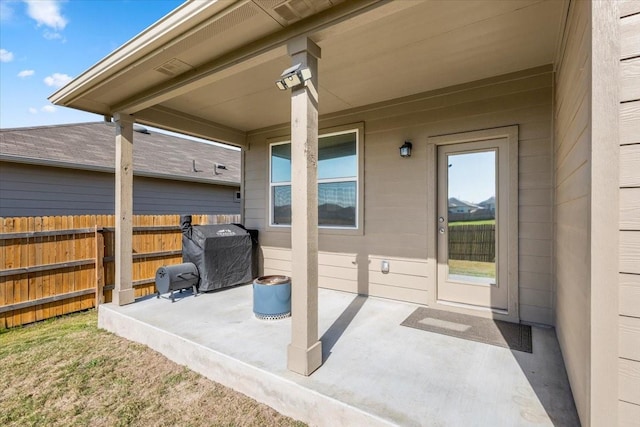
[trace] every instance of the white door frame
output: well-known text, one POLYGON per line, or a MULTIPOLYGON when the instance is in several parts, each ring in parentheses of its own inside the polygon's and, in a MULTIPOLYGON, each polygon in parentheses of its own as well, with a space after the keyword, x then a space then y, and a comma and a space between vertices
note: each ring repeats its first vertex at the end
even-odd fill
POLYGON ((518 139, 518 125, 430 137, 427 141, 428 176, 427 195, 427 223, 428 227, 427 238, 428 255, 431 266, 432 280, 429 280, 428 301, 430 307, 443 310, 452 311, 513 322, 519 322, 518 275, 518 139), (507 260, 502 260, 502 265, 506 264, 508 281, 508 306, 507 311, 481 308, 473 308, 448 302, 442 302, 438 300, 437 291, 437 241, 438 237, 437 230, 438 157, 436 148, 440 145, 455 144, 478 141, 488 140, 500 138, 507 138, 509 150, 508 157, 508 172, 500 177, 509 181, 508 198, 507 238, 509 255, 507 260))

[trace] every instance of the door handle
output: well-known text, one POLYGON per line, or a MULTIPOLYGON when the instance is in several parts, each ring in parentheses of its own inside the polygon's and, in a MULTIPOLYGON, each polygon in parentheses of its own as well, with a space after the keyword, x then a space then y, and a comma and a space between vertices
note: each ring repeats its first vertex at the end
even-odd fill
POLYGON ((445 232, 444 222, 445 220, 443 216, 440 216, 438 219, 438 221, 441 225, 438 230, 440 234, 444 234, 445 232))

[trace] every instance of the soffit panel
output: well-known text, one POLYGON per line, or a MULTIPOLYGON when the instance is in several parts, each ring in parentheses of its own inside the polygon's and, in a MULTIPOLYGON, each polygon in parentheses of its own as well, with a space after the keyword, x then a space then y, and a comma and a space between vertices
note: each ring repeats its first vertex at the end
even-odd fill
MULTIPOLYGON (((322 58, 319 62, 320 97, 319 108, 321 114, 325 114, 503 74, 552 63, 562 20, 562 1, 520 1, 416 2, 414 6, 370 23, 358 25, 357 29, 328 32, 317 37, 322 50, 322 58)), ((290 59, 284 55, 163 103, 167 107, 246 131, 286 122, 290 116, 289 92, 279 92, 273 83, 284 68, 290 66, 290 59)))
MULTIPOLYGON (((201 111, 200 117, 210 117, 222 120, 227 126, 246 131, 270 126, 276 124, 288 122, 290 118, 291 97, 289 92, 279 91, 273 84, 273 88, 269 88, 261 92, 252 94, 246 97, 234 99, 219 105, 211 106, 201 111)), ((332 94, 321 88, 319 94, 320 104, 319 113, 323 114, 347 109, 346 104, 332 94)))
MULTIPOLYGON (((275 60, 216 82, 200 89, 175 98, 162 104, 165 107, 218 122, 237 129, 246 131, 279 123, 286 122, 290 116, 290 91, 279 91, 274 84, 276 78, 285 68, 289 67, 291 61, 288 56, 282 56, 275 60)), ((343 110, 351 107, 329 92, 321 85, 319 93, 320 105, 320 113, 343 110)))
POLYGON ((428 14, 428 8, 417 8, 398 14, 392 23, 362 29, 351 37, 346 36, 340 40, 327 40, 322 44, 323 52, 321 83, 346 102, 354 107, 499 75, 553 62, 561 18, 562 2, 532 2, 528 6, 505 12, 503 3, 499 1, 492 17, 486 12, 487 7, 477 8, 476 2, 465 3, 468 7, 460 10, 459 2, 454 2, 448 17, 428 14), (429 29, 432 25, 441 31, 420 30, 421 25, 429 29), (450 22, 457 16, 462 16, 456 23, 450 22), (479 18, 471 22, 469 15, 479 18), (441 21, 449 21, 445 26, 441 21), (414 16, 424 17, 417 20, 414 16))
POLYGON ((159 52, 147 58, 142 66, 132 66, 119 76, 112 78, 108 85, 103 85, 90 93, 90 97, 97 102, 108 105, 116 104, 133 93, 138 93, 166 82, 181 74, 194 70, 216 57, 222 56, 252 41, 257 40, 282 28, 277 22, 254 3, 248 2, 232 8, 217 16, 215 20, 201 24, 197 31, 192 30, 192 34, 187 34, 171 43, 159 52), (185 65, 174 74, 167 73, 171 68, 172 62, 185 65))
POLYGON ((163 105, 176 110, 188 110, 192 112, 200 112, 212 106, 223 105, 227 102, 251 96, 256 93, 263 92, 267 90, 272 93, 272 89, 277 90, 274 84, 276 77, 286 68, 290 66, 291 59, 286 54, 280 56, 275 59, 250 68, 215 82, 197 90, 163 103, 163 105))

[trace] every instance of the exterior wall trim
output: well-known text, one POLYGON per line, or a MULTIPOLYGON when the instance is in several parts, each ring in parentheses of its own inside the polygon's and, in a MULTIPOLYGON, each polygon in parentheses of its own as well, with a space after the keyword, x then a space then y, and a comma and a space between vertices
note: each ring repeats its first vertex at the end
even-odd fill
POLYGON ((591 30, 591 50, 590 77, 591 98, 590 113, 591 141, 591 187, 589 195, 590 209, 589 221, 591 270, 590 275, 591 288, 590 303, 590 341, 589 424, 594 426, 605 425, 618 425, 618 375, 611 372, 612 367, 618 366, 619 340, 618 298, 619 226, 619 111, 620 42, 618 2, 591 2, 590 24, 591 30))
POLYGON ((518 209, 518 125, 504 127, 428 137, 428 156, 430 160, 427 190, 427 219, 428 259, 430 263, 433 280, 429 281, 428 298, 429 305, 441 309, 514 322, 519 322, 519 287, 518 278, 519 274, 518 209), (509 254, 508 265, 508 314, 503 314, 490 311, 482 311, 442 304, 437 301, 437 237, 436 233, 437 225, 437 152, 437 146, 451 144, 486 140, 506 137, 509 145, 509 181, 508 250, 509 254))
MULTIPOLYGON (((324 235, 357 235, 362 236, 364 233, 364 217, 365 201, 364 197, 365 189, 364 163, 365 151, 365 126, 363 121, 350 124, 323 128, 319 129, 319 137, 329 134, 344 132, 352 130, 356 130, 358 135, 357 146, 358 176, 357 178, 358 188, 357 228, 322 227, 318 227, 319 234, 324 235)), ((275 226, 271 224, 271 200, 270 173, 271 171, 270 158, 271 153, 269 148, 266 149, 266 162, 267 166, 265 179, 266 183, 265 192, 266 196, 265 207, 266 216, 265 231, 272 232, 291 233, 291 226, 275 226)), ((291 135, 288 133, 281 136, 266 139, 267 148, 273 144, 291 142, 291 135)))

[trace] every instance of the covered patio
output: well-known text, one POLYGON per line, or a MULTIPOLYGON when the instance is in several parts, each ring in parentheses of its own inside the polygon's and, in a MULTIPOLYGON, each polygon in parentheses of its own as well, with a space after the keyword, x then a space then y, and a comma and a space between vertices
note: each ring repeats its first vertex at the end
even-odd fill
POLYGON ((400 425, 531 426, 552 425, 573 426, 579 424, 556 336, 552 328, 533 327, 533 354, 419 330, 399 325, 418 305, 322 289, 319 293, 319 329, 323 350, 323 365, 309 378, 288 371, 286 364, 286 346, 290 339, 291 319, 268 321, 256 319, 252 312, 251 285, 246 285, 194 297, 189 294, 172 304, 165 299, 148 298, 127 306, 105 305, 100 308, 98 325, 119 335, 149 346, 171 359, 274 408, 284 414, 313 425, 400 425))
MULTIPOLYGON (((327 251, 340 272, 332 274, 326 287, 435 306, 440 303, 436 286, 436 254, 435 217, 444 215, 434 202, 438 191, 434 159, 438 146, 476 140, 508 139, 501 162, 508 186, 500 187, 502 215, 500 289, 507 291, 497 303, 493 290, 486 288, 479 300, 449 303, 446 309, 506 320, 551 324, 548 242, 532 244, 546 257, 534 267, 535 295, 518 303, 518 242, 527 238, 518 232, 518 162, 519 141, 530 140, 541 153, 533 157, 530 169, 539 169, 542 178, 531 175, 526 186, 548 194, 551 67, 562 35, 567 3, 535 0, 474 2, 389 1, 367 0, 310 2, 298 0, 272 2, 256 1, 187 2, 50 97, 54 103, 93 111, 116 123, 116 273, 114 302, 122 306, 135 301, 131 279, 133 246, 131 240, 133 123, 142 123, 235 145, 242 149, 242 215, 245 226, 260 230, 264 274, 284 274, 293 277, 291 341, 287 351, 288 369, 307 376, 320 366, 322 350, 317 333, 317 288, 327 282, 318 251, 327 251), (353 156, 346 160, 354 167, 330 173, 325 183, 334 184, 344 200, 334 197, 331 209, 351 208, 353 217, 344 225, 319 227, 319 182, 324 154, 319 149, 323 133, 353 134, 353 156), (290 164, 286 186, 276 188, 266 151, 276 142, 290 143, 290 164), (344 265, 362 270, 378 262, 373 256, 398 257, 398 269, 382 283, 369 284, 364 272, 355 281, 344 265), (387 155, 388 145, 415 140, 414 164, 396 164, 398 155, 381 168, 374 165, 387 155), (387 197, 397 192, 408 197, 382 207, 405 219, 378 223, 377 206, 366 207, 380 195, 387 197), (394 273, 414 275, 402 267, 418 262, 419 285, 409 285, 394 273), (291 213, 287 225, 274 223, 275 203, 291 213), (380 183, 386 169, 395 170, 397 189, 380 183), (504 83, 512 100, 498 99, 490 86, 504 83), (488 115, 494 109, 496 118, 467 121, 465 117, 488 115), (433 136, 475 130, 457 139, 433 136), (282 257, 273 269, 272 248, 282 257), (432 130, 421 127, 425 120, 438 123, 432 130), (520 316, 536 297, 538 307, 520 316), (276 202, 276 189, 289 197, 276 202), (296 79, 285 85, 290 70, 296 79), (406 227, 412 222, 419 224, 413 230, 406 227)), ((548 199, 541 202, 542 222, 550 222, 548 199)))
MULTIPOLYGON (((116 124, 116 268, 113 304, 100 308, 100 326, 161 351, 171 358, 293 416, 317 424, 385 424, 482 425, 577 424, 576 408, 583 425, 616 425, 619 420, 638 419, 638 349, 622 342, 638 343, 636 331, 619 343, 618 282, 638 284, 636 228, 623 235, 635 245, 626 258, 619 255, 619 139, 620 87, 612 76, 620 75, 619 21, 638 10, 612 2, 568 0, 458 1, 315 0, 228 0, 185 3, 51 96, 53 103, 96 113, 116 124), (292 319, 271 323, 252 318, 249 286, 169 304, 154 300, 136 301, 132 281, 132 157, 135 122, 241 147, 242 151, 242 223, 259 231, 261 274, 280 274, 292 277, 292 319), (492 164, 464 182, 470 188, 483 176, 492 175, 499 251, 489 283, 450 288, 448 230, 449 158, 476 153, 497 153, 492 164), (399 326, 417 305, 534 326, 532 355, 399 326), (348 167, 320 176, 328 146, 348 167), (321 208, 320 186, 341 193, 321 208), (282 72, 293 66, 296 75, 287 89, 282 72), (397 150, 407 142, 414 148, 410 158, 397 150), (330 208, 346 217, 319 218, 330 208)), ((636 85, 626 82, 629 100, 637 102, 636 85)), ((637 75, 637 59, 632 60, 625 75, 637 75)), ((637 167, 627 166, 628 176, 636 178, 637 167)), ((488 194, 468 202, 492 200, 488 194)))

